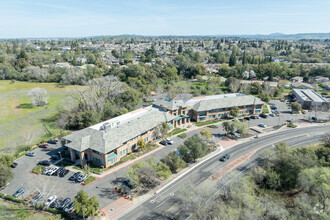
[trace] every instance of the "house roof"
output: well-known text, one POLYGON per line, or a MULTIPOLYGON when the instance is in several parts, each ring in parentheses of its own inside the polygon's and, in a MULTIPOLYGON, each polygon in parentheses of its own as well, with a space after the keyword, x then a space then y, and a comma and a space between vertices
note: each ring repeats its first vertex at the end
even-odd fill
POLYGON ((196 111, 206 111, 214 109, 224 108, 228 108, 236 106, 240 106, 251 105, 256 104, 254 105, 266 104, 260 100, 260 99, 253 96, 237 96, 235 97, 225 97, 217 99, 203 100, 194 105, 193 109, 196 111))
MULTIPOLYGON (((77 131, 63 138, 71 142, 65 145, 70 148, 74 149, 80 152, 85 150, 89 148, 97 151, 103 153, 107 153, 121 146, 126 142, 158 126, 163 122, 168 122, 174 119, 176 117, 154 107, 149 106, 142 110, 142 114, 141 112, 132 117, 121 121, 119 125, 116 124, 112 127, 107 130, 102 130, 101 125, 102 123, 77 131)), ((103 122, 103 124, 107 123, 108 122, 103 122)), ((111 119, 113 120, 117 118, 111 119)))
POLYGON ((328 102, 327 100, 322 97, 322 96, 318 94, 312 89, 293 89, 294 94, 297 96, 298 96, 305 101, 311 101, 320 103, 324 102, 328 102))

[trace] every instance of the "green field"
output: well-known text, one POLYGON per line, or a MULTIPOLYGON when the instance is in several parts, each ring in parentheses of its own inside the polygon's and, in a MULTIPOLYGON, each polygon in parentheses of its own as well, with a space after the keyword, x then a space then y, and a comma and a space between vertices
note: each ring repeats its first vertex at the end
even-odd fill
POLYGON ((55 134, 61 130, 54 124, 54 117, 57 113, 57 107, 68 95, 70 91, 74 86, 66 86, 63 88, 58 87, 56 83, 42 83, 20 82, 11 83, 9 80, 0 80, 0 152, 12 152, 19 146, 28 144, 28 142, 35 143, 50 135, 49 134, 42 124, 44 124, 51 133, 55 134), (31 98, 27 95, 29 91, 36 87, 47 89, 48 104, 46 106, 31 108, 29 104, 31 98))

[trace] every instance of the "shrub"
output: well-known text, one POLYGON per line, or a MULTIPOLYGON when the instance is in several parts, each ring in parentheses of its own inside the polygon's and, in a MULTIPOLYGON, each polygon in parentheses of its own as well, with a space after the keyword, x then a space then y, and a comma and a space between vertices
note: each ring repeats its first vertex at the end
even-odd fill
POLYGON ((45 166, 41 165, 38 165, 32 169, 32 172, 38 174, 40 174, 46 169, 45 166))
POLYGON ((83 183, 83 185, 86 185, 96 180, 97 179, 93 176, 89 176, 83 183))
POLYGON ((7 200, 17 203, 21 203, 24 201, 22 199, 18 198, 15 197, 10 195, 7 195, 3 198, 6 200, 7 200))
POLYGON ((53 214, 59 214, 64 213, 60 210, 56 209, 48 207, 49 208, 47 208, 44 210, 53 214))
POLYGON ((181 133, 183 134, 178 135, 178 137, 183 139, 186 138, 187 134, 186 136, 186 133, 181 133))
POLYGON ((287 124, 287 127, 294 128, 296 128, 298 126, 291 122, 287 124))

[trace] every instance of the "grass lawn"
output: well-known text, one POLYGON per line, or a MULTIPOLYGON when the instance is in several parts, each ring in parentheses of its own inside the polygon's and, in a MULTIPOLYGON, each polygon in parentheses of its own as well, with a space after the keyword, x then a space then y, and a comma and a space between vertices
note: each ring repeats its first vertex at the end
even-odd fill
POLYGON ((46 167, 42 165, 38 165, 32 169, 32 172, 37 174, 41 174, 46 168, 46 167))
POLYGON ((179 130, 175 130, 171 132, 171 136, 174 135, 187 131, 187 129, 177 129, 179 130))
POLYGON ((285 93, 289 93, 293 90, 291 89, 286 89, 285 87, 284 92, 285 93))
POLYGON ((269 113, 269 110, 266 104, 265 106, 264 104, 262 112, 265 113, 269 113))
POLYGON ((57 87, 57 83, 44 83, 22 82, 17 81, 13 84, 8 80, 0 80, 0 132, 0 152, 13 152, 17 146, 28 144, 27 140, 32 139, 31 144, 36 143, 51 136, 44 127, 44 124, 52 134, 59 133, 60 129, 54 124, 55 116, 58 112, 57 107, 67 96, 74 86, 66 86, 63 88, 57 87), (48 102, 47 106, 31 108, 30 104, 30 97, 27 95, 30 90, 37 87, 44 88, 47 92, 48 102))
MULTIPOLYGON (((90 164, 88 168, 91 173, 93 173, 100 174, 102 169, 98 167, 94 167, 91 165, 90 164)), ((71 167, 74 169, 76 169, 82 171, 86 170, 84 169, 79 165, 76 166, 71 167)))
POLYGON ((9 202, 0 201, 0 205, 1 215, 0 219, 41 219, 56 220, 60 220, 61 216, 60 215, 56 215, 56 216, 52 214, 44 212, 38 212, 32 209, 21 204, 15 204, 15 205, 9 202))
POLYGON ((201 122, 197 122, 195 125, 199 127, 212 124, 220 122, 217 120, 214 121, 201 122))
POLYGON ((186 138, 187 134, 186 136, 186 133, 185 133, 178 135, 178 137, 183 139, 186 138))
POLYGON ((93 176, 89 176, 83 183, 83 185, 87 185, 87 184, 92 182, 97 179, 93 176))

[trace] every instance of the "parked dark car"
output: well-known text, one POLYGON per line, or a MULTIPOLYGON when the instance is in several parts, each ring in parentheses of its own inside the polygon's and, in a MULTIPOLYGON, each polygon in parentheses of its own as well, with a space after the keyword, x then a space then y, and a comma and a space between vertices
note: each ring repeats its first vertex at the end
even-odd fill
POLYGON ((25 190, 25 188, 23 187, 21 187, 12 195, 17 198, 18 197, 23 194, 24 194, 25 190))
POLYGON ((239 119, 240 122, 244 122, 244 119, 239 119))
POLYGON ((49 140, 47 143, 52 144, 57 144, 58 140, 54 139, 49 140))
POLYGON ((65 169, 61 171, 59 175, 60 177, 64 177, 65 176, 69 173, 69 170, 65 169))
POLYGON ((261 115, 260 113, 260 117, 265 118, 267 118, 269 116, 263 113, 261 115))
POLYGON ((18 164, 15 162, 14 161, 12 165, 11 163, 11 167, 13 168, 16 168, 18 164))
POLYGON ((47 160, 43 160, 38 163, 40 165, 48 166, 52 163, 47 160))
POLYGON ((277 110, 277 108, 278 107, 274 106, 269 107, 273 110, 277 110))
POLYGON ((250 117, 244 117, 244 119, 249 121, 250 119, 250 117))
POLYGON ((64 169, 64 167, 61 167, 57 169, 53 174, 54 176, 58 176, 64 169))
POLYGON ((50 146, 47 144, 42 144, 38 146, 41 148, 48 148, 50 146))
POLYGON ((71 200, 70 198, 65 198, 62 202, 59 208, 59 209, 63 209, 70 204, 71 200))
POLYGON ((37 195, 34 196, 30 201, 30 203, 34 204, 35 203, 43 197, 43 195, 39 192, 38 191, 37 195))
POLYGON ((56 155, 52 155, 51 158, 53 160, 59 160, 60 158, 60 156, 56 155))
POLYGON ((314 121, 318 121, 318 119, 319 118, 315 117, 310 118, 314 121))
POLYGON ((50 208, 59 208, 63 201, 63 198, 59 197, 61 198, 57 198, 54 202, 50 204, 50 208))
POLYGON ((220 161, 224 162, 230 158, 230 154, 225 154, 224 156, 220 158, 220 161))
POLYGON ((240 134, 234 131, 230 131, 229 133, 234 136, 238 138, 240 137, 240 134))
POLYGON ((77 172, 73 174, 69 179, 71 181, 75 181, 81 174, 81 172, 77 172))
POLYGON ((68 213, 72 212, 72 211, 74 208, 74 202, 71 202, 65 209, 64 211, 68 213))
POLYGON ((259 116, 254 115, 249 118, 251 119, 259 119, 259 116))
POLYGON ((134 181, 131 179, 128 178, 124 180, 123 183, 131 189, 132 189, 136 186, 134 186, 134 181))
POLYGON ((161 141, 160 140, 160 144, 167 146, 166 145, 168 144, 166 140, 165 139, 161 141))

